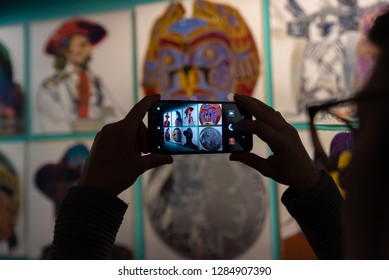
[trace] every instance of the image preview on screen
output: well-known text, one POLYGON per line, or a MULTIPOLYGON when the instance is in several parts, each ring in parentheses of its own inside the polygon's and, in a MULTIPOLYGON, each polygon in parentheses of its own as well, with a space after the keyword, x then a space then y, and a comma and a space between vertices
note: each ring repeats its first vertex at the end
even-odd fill
POLYGON ((218 103, 194 103, 192 104, 187 104, 166 106, 162 109, 163 113, 164 143, 164 149, 173 152, 194 152, 198 151, 211 152, 221 152, 223 149, 223 128, 222 130, 223 118, 222 109, 223 105, 218 103))

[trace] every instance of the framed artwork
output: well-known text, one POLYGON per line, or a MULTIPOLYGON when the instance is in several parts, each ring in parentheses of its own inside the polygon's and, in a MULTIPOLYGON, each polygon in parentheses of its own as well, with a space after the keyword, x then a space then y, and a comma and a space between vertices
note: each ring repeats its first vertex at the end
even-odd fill
POLYGON ((138 90, 141 96, 146 94, 161 93, 163 99, 187 99, 223 101, 232 100, 230 93, 239 93, 254 96, 260 100, 265 100, 264 81, 265 75, 264 71, 262 19, 262 8, 259 1, 253 0, 246 1, 237 7, 234 1, 197 1, 187 0, 171 5, 167 2, 154 3, 136 6, 136 40, 138 63, 137 72, 143 75, 138 75, 138 90), (191 57, 185 57, 184 47, 190 47, 191 57), (193 42, 187 46, 182 42, 186 37, 193 42), (171 76, 163 74, 172 72, 171 76), (234 27, 236 32, 230 32, 234 27), (145 17, 146 12, 150 15, 145 17))
MULTIPOLYGON (((143 186, 145 253, 145 259, 268 259, 272 257, 269 203, 268 198, 268 181, 257 172, 239 163, 228 161, 228 155, 187 156, 174 156, 174 163, 148 172, 144 175, 143 186)), ((162 2, 136 6, 136 26, 139 98, 149 94, 160 93, 163 99, 232 101, 233 93, 246 94, 264 100, 264 79, 262 51, 262 26, 260 1, 245 1, 237 5, 235 1, 192 1, 162 2)), ((255 151, 266 154, 266 147, 259 141, 254 144, 255 151)))
POLYGON ((94 131, 98 131, 104 124, 120 120, 129 110, 133 106, 132 83, 132 43, 131 12, 125 11, 88 15, 81 15, 73 17, 31 23, 30 27, 31 41, 31 81, 32 129, 34 134, 71 133, 94 131))
POLYGON ((307 122, 306 106, 310 104, 333 99, 340 99, 350 97, 365 83, 374 64, 375 51, 367 42, 367 36, 374 18, 382 12, 388 1, 374 0, 346 1, 327 1, 275 0, 270 2, 271 18, 271 41, 274 96, 274 106, 289 122, 307 122))
MULTIPOLYGON (((34 142, 30 145, 29 158, 30 159, 28 176, 29 180, 28 199, 28 256, 33 259, 47 259, 53 235, 55 221, 60 203, 64 198, 68 189, 76 183, 81 173, 81 169, 89 153, 92 143, 91 139, 83 141, 34 142)), ((124 217, 122 226, 118 234, 113 252, 113 258, 127 258, 133 254, 132 232, 133 228, 133 221, 132 214, 129 210, 124 217)), ((122 193, 119 197, 128 203, 131 199, 132 195, 130 190, 122 193)))
POLYGON ((24 30, 22 25, 15 25, 13 26, 8 26, 0 27, 0 136, 12 135, 25 133, 25 85, 24 81, 25 77, 24 66, 25 61, 24 42, 24 30))
POLYGON ((271 245, 270 218, 268 192, 268 182, 254 170, 246 168, 239 163, 231 163, 227 160, 229 155, 219 156, 206 155, 208 156, 175 156, 174 161, 179 168, 169 165, 148 172, 144 177, 144 217, 145 259, 197 259, 201 257, 207 259, 270 259, 272 251, 271 245), (176 180, 176 184, 169 184, 171 180, 176 180), (243 170, 245 177, 240 176, 243 170))
POLYGON ((0 257, 25 258, 26 254, 25 229, 25 203, 26 199, 25 194, 25 189, 24 174, 25 168, 24 164, 25 146, 23 143, 9 142, 2 142, 0 145, 0 216, 0 257))

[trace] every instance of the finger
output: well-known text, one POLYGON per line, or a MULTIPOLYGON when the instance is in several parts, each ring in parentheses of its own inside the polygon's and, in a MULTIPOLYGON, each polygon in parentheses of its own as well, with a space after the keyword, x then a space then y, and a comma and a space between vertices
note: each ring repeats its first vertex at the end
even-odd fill
POLYGON ((84 168, 85 168, 91 159, 94 155, 96 148, 99 144, 99 143, 101 136, 101 132, 98 132, 96 135, 94 140, 90 149, 86 160, 84 164, 84 168))
POLYGON ((242 120, 233 124, 233 129, 241 132, 255 134, 262 140, 267 143, 272 150, 276 149, 284 145, 282 136, 280 137, 279 133, 270 126, 265 123, 258 120, 242 120))
POLYGON ((244 119, 246 120, 241 120, 237 122, 232 124, 232 129, 237 131, 259 135, 264 134, 270 135, 271 134, 275 134, 275 132, 273 128, 262 122, 258 120, 248 120, 244 119))
POLYGON ((139 125, 142 121, 149 108, 156 102, 161 99, 159 94, 152 94, 154 95, 150 95, 146 96, 134 106, 123 120, 129 127, 130 124, 132 128, 136 131, 139 125))
POLYGON ((271 167, 268 163, 267 160, 253 153, 232 153, 229 158, 232 161, 238 161, 247 165, 255 169, 265 176, 270 178, 273 171, 271 167))
POLYGON ((174 161, 171 155, 161 154, 150 154, 148 155, 142 156, 139 163, 140 164, 141 172, 142 173, 150 169, 166 164, 170 164, 174 161))
POLYGON ((281 125, 282 125, 286 122, 279 112, 276 111, 271 107, 267 105, 261 101, 252 97, 244 95, 234 94, 234 98, 237 103, 242 106, 251 114, 257 119, 263 121, 276 128, 281 125))
POLYGON ((142 122, 138 128, 137 139, 137 143, 140 145, 138 145, 142 153, 148 153, 148 144, 147 129, 146 125, 142 122))
POLYGON ((245 95, 235 94, 234 95, 234 100, 238 103, 244 107, 255 117, 260 116, 260 114, 264 111, 269 111, 273 110, 272 108, 268 106, 264 103, 259 100, 245 95))

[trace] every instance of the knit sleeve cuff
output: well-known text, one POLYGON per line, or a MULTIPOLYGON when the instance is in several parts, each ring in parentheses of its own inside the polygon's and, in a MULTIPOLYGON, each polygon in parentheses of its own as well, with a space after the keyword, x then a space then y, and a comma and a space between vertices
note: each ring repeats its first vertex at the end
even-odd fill
POLYGON ((114 195, 92 187, 71 187, 66 197, 61 204, 54 231, 54 236, 50 258, 53 259, 106 259, 110 257, 110 252, 120 226, 127 208, 127 204, 114 195))

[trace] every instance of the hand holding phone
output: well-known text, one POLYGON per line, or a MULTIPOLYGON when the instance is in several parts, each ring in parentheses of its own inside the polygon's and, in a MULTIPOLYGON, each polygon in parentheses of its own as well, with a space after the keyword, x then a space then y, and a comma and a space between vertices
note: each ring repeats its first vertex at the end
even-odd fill
POLYGON ((236 103, 232 102, 211 102, 183 101, 165 100, 155 103, 148 112, 148 149, 152 153, 183 154, 249 152, 252 148, 252 134, 233 131, 232 124, 243 119, 252 119, 251 115, 236 103))
POLYGON ((143 121, 144 116, 151 106, 160 99, 160 95, 148 95, 136 104, 127 115, 126 117, 119 121, 105 125, 96 136, 87 159, 82 170, 82 173, 77 183, 78 186, 94 187, 117 195, 128 188, 133 185, 137 178, 146 171, 164 164, 170 164, 173 160, 171 156, 164 154, 144 155, 148 153, 146 144, 147 134, 147 128, 143 121))

